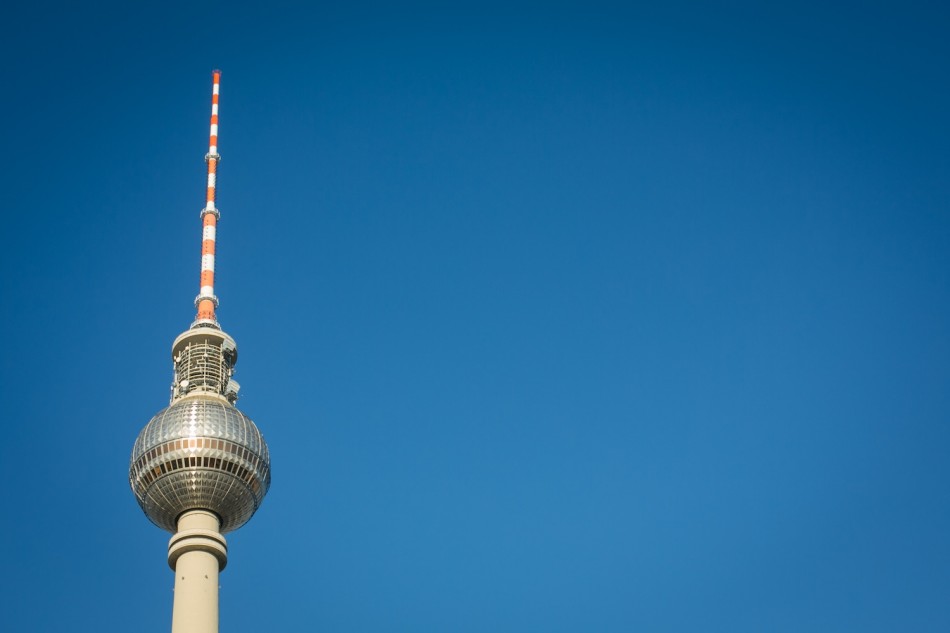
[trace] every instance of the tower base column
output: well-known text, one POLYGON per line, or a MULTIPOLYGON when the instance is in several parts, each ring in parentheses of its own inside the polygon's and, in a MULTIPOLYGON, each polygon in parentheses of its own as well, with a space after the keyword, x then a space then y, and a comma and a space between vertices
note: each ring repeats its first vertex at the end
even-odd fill
POLYGON ((227 560, 227 543, 220 533, 218 516, 203 510, 185 512, 178 520, 178 530, 169 542, 168 561, 175 574, 172 633, 218 633, 219 628, 218 601, 219 573, 225 567, 227 560))

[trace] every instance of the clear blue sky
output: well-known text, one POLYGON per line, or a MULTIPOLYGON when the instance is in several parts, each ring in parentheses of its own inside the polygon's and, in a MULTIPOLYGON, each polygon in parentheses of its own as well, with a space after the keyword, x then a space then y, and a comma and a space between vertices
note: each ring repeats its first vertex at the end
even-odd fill
POLYGON ((127 460, 139 429, 167 403, 171 341, 195 316, 211 69, 222 68, 218 317, 240 347, 241 407, 265 432, 273 456, 273 487, 260 512, 230 537, 231 559, 221 581, 222 631, 457 632, 944 632, 950 630, 950 215, 949 12, 939 3, 629 3, 625 8, 585 3, 364 5, 125 2, 112 7, 58 3, 7 8, 1 29, 0 322, 3 331, 0 469, 7 496, 0 516, 4 631, 168 631, 173 578, 164 561, 167 535, 148 523, 127 487, 127 460))

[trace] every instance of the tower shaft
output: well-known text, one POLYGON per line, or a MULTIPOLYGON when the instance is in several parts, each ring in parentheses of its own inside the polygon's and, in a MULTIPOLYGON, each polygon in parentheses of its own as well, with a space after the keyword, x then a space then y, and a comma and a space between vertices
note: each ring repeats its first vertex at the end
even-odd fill
POLYGON ((219 521, 213 513, 199 510, 184 513, 178 522, 178 530, 169 543, 168 563, 175 572, 175 581, 172 626, 172 633, 219 633, 219 573, 227 562, 227 551, 225 539, 219 532, 219 521))

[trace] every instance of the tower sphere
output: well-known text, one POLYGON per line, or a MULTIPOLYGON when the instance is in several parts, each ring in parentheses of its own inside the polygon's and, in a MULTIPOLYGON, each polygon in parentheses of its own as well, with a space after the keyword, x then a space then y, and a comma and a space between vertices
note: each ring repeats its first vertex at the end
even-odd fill
POLYGON ((129 476, 132 488, 141 507, 152 522, 164 529, 175 533, 177 518, 188 510, 208 510, 219 516, 222 534, 237 529, 249 520, 261 504, 271 482, 269 453, 264 438, 254 423, 225 399, 215 395, 190 395, 175 402, 155 415, 139 434, 132 451, 129 476))

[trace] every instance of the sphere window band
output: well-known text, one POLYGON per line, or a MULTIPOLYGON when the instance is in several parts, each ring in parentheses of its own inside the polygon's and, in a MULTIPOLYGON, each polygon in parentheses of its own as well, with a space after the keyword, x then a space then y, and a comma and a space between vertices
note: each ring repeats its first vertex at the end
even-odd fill
POLYGON ((194 438, 187 440, 175 440, 158 446, 151 449, 135 463, 138 464, 175 450, 190 450, 203 449, 222 450, 236 455, 250 461, 255 460, 260 461, 260 457, 245 448, 225 440, 214 438, 194 438))
POLYGON ((252 488, 256 494, 262 486, 255 476, 255 471, 268 473, 265 478, 269 481, 269 465, 257 455, 240 446, 228 441, 214 438, 194 438, 187 440, 179 440, 171 441, 151 449, 132 465, 133 479, 147 486, 161 475, 183 468, 212 468, 222 470, 235 474, 252 488), (244 468, 240 465, 221 457, 191 456, 165 461, 154 466, 146 467, 147 464, 164 455, 183 450, 193 451, 200 449, 208 449, 226 452, 248 461, 251 469, 244 468))

